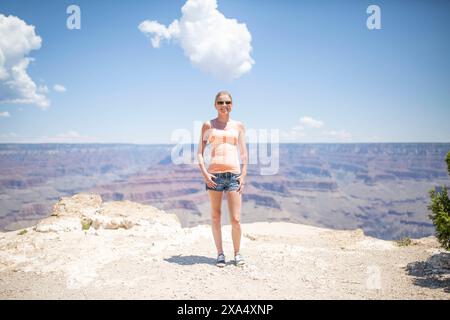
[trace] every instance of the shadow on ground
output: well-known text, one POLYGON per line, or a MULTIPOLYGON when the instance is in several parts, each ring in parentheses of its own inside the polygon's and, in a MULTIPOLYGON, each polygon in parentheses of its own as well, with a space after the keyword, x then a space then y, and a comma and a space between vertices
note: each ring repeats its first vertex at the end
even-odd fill
POLYGON ((450 252, 441 252, 430 257, 425 261, 417 261, 408 264, 406 268, 408 274, 414 277, 413 283, 419 286, 434 289, 444 289, 445 292, 450 293, 450 252))
POLYGON ((164 260, 171 263, 175 263, 181 265, 189 265, 202 264, 215 265, 216 261, 216 259, 211 258, 203 256, 192 255, 186 256, 180 255, 176 255, 178 256, 173 256, 164 260))

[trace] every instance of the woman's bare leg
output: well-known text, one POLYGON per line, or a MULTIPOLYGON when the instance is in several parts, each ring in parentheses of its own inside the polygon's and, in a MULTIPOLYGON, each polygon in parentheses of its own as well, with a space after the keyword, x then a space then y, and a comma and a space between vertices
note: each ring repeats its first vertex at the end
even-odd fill
POLYGON ((221 213, 222 199, 223 193, 222 191, 208 190, 211 206, 211 221, 212 231, 214 239, 218 254, 223 253, 222 241, 221 226, 221 213))
POLYGON ((240 219, 241 211, 241 195, 236 191, 228 191, 227 196, 229 213, 230 215, 230 220, 232 228, 232 237, 235 255, 240 251, 241 233, 240 219))

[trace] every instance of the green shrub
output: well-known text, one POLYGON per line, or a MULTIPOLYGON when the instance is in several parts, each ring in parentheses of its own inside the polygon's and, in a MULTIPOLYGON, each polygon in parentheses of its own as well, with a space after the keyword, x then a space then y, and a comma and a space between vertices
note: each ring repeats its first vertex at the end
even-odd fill
POLYGON ((82 226, 82 230, 89 230, 90 227, 92 223, 91 221, 87 221, 83 220, 82 222, 81 220, 82 226))
POLYGON ((449 175, 450 175, 450 152, 449 152, 446 157, 446 161, 449 175))
POLYGON ((412 241, 409 237, 403 237, 405 238, 396 241, 397 243, 397 245, 402 246, 408 246, 414 243, 412 241))
POLYGON ((18 231, 18 235, 23 235, 27 233, 27 231, 25 228, 23 231, 22 229, 19 233, 18 231))
MULTIPOLYGON (((428 206, 428 209, 432 212, 429 216, 433 223, 435 227, 436 232, 436 236, 440 243, 446 250, 450 250, 450 200, 448 196, 448 190, 446 186, 443 186, 441 191, 439 192, 434 188, 429 191, 431 202, 428 206)), ((446 159, 449 175, 450 173, 450 152, 448 152, 446 159)))

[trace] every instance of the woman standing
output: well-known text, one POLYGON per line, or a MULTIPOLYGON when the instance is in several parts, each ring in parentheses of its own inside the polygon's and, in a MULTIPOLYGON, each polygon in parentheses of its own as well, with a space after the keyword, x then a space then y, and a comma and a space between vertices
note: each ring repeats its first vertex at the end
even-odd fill
POLYGON ((247 171, 247 150, 245 140, 245 127, 241 122, 230 119, 233 104, 231 94, 226 91, 220 91, 215 98, 215 107, 217 111, 217 117, 204 123, 202 127, 200 140, 197 157, 210 199, 211 207, 212 232, 217 250, 217 266, 223 267, 226 263, 222 245, 221 220, 221 214, 222 198, 223 192, 227 192, 228 209, 230 214, 230 220, 232 228, 232 236, 234 251, 234 261, 236 265, 243 265, 244 261, 240 251, 241 232, 240 219, 242 196, 244 188, 247 171), (207 170, 205 167, 203 155, 205 147, 207 143, 211 143, 211 160, 207 170), (238 155, 238 147, 242 164, 242 172, 240 166, 238 155))

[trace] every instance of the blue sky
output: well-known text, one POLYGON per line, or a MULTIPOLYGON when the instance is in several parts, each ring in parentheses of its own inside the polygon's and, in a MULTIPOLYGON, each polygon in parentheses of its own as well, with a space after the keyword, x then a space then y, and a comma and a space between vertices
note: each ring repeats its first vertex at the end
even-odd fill
POLYGON ((170 143, 171 135, 176 129, 194 130, 194 123, 214 118, 217 114, 213 105, 215 93, 226 89, 233 94, 234 106, 231 117, 243 122, 247 129, 263 130, 278 129, 286 139, 291 138, 297 142, 450 142, 450 1, 294 1, 218 0, 218 11, 228 18, 244 24, 251 35, 251 57, 254 61, 251 70, 232 80, 220 79, 192 64, 180 44, 162 39, 159 49, 152 47, 149 38, 137 28, 144 20, 155 20, 167 27, 174 19, 180 19, 184 1, 38 1, 1 0, 0 14, 16 16, 27 24, 35 26, 35 32, 42 40, 40 48, 29 52, 26 56, 34 58, 26 72, 37 86, 47 86, 45 95, 50 104, 45 110, 34 103, 0 102, 0 142, 95 142, 170 143), (66 26, 66 9, 72 3, 81 8, 81 30, 69 30, 66 26), (381 30, 369 30, 366 26, 367 6, 377 4, 381 10, 381 30), (55 84, 64 85, 66 92, 58 92, 53 89, 55 84))

